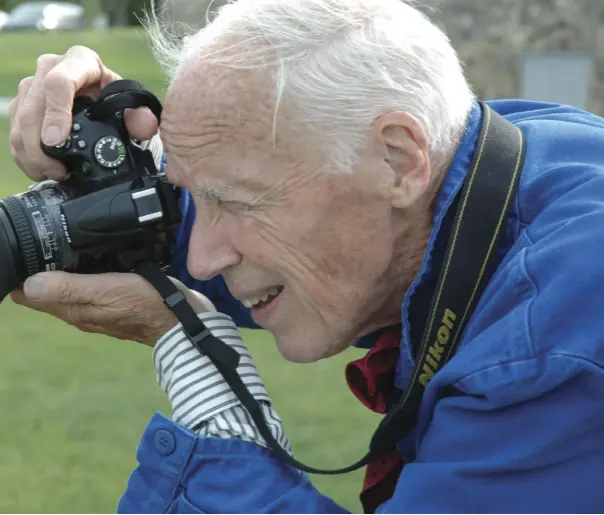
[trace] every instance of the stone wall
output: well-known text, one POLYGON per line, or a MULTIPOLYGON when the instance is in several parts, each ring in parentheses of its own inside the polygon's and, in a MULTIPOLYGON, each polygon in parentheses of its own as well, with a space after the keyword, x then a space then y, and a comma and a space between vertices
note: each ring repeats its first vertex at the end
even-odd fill
POLYGON ((519 73, 522 54, 527 51, 542 52, 567 50, 585 52, 592 56, 593 64, 591 81, 589 110, 604 115, 604 0, 425 0, 422 7, 448 34, 465 65, 466 73, 478 93, 484 98, 506 98, 519 96, 519 73))

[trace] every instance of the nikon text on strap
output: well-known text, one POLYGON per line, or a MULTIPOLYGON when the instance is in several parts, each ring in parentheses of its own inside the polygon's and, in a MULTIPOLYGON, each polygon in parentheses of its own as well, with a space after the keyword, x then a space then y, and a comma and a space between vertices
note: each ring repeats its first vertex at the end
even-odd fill
POLYGON ((167 305, 182 323, 184 331, 198 350, 210 358, 250 414, 270 449, 283 461, 305 472, 321 474, 339 474, 355 470, 365 465, 375 457, 394 448, 398 440, 406 435, 416 425, 418 413, 425 387, 450 358, 479 297, 490 278, 495 247, 505 225, 509 208, 514 197, 524 158, 525 146, 521 131, 481 102, 483 120, 473 162, 463 186, 437 287, 435 291, 412 378, 400 399, 381 422, 371 440, 369 452, 360 460, 351 466, 335 470, 322 470, 304 465, 288 454, 272 436, 257 402, 247 389, 236 372, 239 356, 228 345, 212 335, 196 315, 184 296, 154 263, 141 262, 135 267, 135 271, 142 275, 158 290, 167 305))

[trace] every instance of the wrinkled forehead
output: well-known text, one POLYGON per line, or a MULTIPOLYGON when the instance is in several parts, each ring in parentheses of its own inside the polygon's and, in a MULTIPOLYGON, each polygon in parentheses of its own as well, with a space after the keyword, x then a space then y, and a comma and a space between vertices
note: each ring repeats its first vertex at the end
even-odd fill
POLYGON ((205 65, 191 59, 182 65, 166 95, 160 130, 168 158, 168 165, 174 165, 172 171, 179 176, 179 182, 191 182, 189 177, 181 177, 182 174, 196 173, 203 168, 204 175, 219 176, 226 180, 235 174, 238 180, 249 175, 264 181, 269 169, 292 167, 294 162, 307 160, 307 152, 303 152, 299 135, 294 133, 291 122, 285 109, 279 107, 279 115, 275 121, 274 87, 267 71, 255 70, 232 70, 224 67, 205 65))
POLYGON ((236 138, 238 129, 243 129, 256 140, 270 139, 272 132, 272 120, 274 112, 274 101, 269 77, 260 70, 234 70, 222 66, 205 64, 193 58, 189 58, 180 67, 166 94, 162 124, 162 131, 166 131, 169 136, 173 127, 178 125, 192 132, 198 127, 212 126, 228 128, 236 138))

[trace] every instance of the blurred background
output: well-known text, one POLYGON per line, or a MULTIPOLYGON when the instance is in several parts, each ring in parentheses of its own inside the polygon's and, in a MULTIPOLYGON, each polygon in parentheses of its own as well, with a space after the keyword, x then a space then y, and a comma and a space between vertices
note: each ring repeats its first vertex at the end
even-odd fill
MULTIPOLYGON (((169 405, 156 383, 148 347, 81 332, 47 316, 14 306, 8 298, 0 307, 0 457, 0 512, 90 513, 113 512, 135 462, 135 449, 149 417, 157 410, 169 414, 169 405)), ((478 94, 486 99, 516 97, 567 103, 604 115, 604 0, 425 0, 422 8, 440 25, 446 29, 466 66, 467 73, 478 94)), ((162 96, 166 85, 151 56, 137 18, 148 0, 83 0, 79 2, 27 2, 0 0, 0 198, 25 190, 29 181, 17 170, 9 154, 7 106, 21 79, 33 73, 38 55, 45 53, 63 53, 73 45, 86 45, 97 51, 107 65, 123 76, 139 80, 162 96)), ((244 335, 300 460, 316 466, 332 468, 347 465, 364 453, 378 418, 362 406, 346 388, 343 371, 345 363, 362 355, 357 349, 313 365, 288 364, 277 352, 271 337, 261 331, 246 331, 244 335)), ((333 477, 315 476, 316 486, 352 511, 361 510, 357 500, 363 472, 333 477)), ((208 0, 157 0, 173 20, 200 26, 207 10, 208 0)), ((213 2, 214 9, 225 1, 213 2)))

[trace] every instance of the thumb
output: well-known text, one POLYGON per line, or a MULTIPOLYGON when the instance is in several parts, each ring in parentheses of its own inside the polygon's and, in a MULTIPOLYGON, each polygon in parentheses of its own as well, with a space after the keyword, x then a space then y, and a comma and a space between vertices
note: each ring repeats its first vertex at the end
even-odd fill
POLYGON ((86 276, 59 271, 43 272, 30 277, 25 282, 23 286, 23 292, 27 299, 31 301, 49 303, 84 303, 90 301, 92 288, 90 282, 96 282, 94 276, 86 276))
POLYGON ((154 114, 147 107, 142 107, 135 109, 126 109, 124 113, 124 118, 129 135, 141 141, 149 140, 158 132, 158 121, 154 114))

